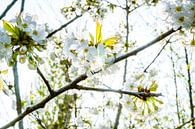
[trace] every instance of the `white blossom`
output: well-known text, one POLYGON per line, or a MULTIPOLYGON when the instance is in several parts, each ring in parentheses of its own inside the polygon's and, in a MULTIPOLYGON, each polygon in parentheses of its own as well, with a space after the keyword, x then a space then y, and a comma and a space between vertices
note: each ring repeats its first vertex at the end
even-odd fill
POLYGON ((75 53, 76 55, 76 51, 79 46, 79 42, 75 37, 73 33, 70 34, 65 37, 67 37, 64 42, 64 52, 65 56, 71 59, 75 58, 76 57, 75 53))
POLYGON ((43 26, 38 26, 35 30, 31 30, 30 36, 31 36, 33 40, 40 44, 44 44, 45 43, 44 39, 45 41, 47 34, 45 30, 45 27, 43 26))
POLYGON ((11 43, 11 39, 7 34, 2 31, 0 31, 0 59, 1 61, 4 57, 6 60, 10 58, 12 54, 12 50, 10 45, 11 43))
POLYGON ((173 27, 177 27, 177 29, 180 25, 181 26, 186 29, 190 29, 191 27, 195 26, 195 2, 194 2, 190 0, 175 0, 171 1, 163 0, 162 2, 164 5, 164 10, 168 15, 169 16, 167 20, 173 27))

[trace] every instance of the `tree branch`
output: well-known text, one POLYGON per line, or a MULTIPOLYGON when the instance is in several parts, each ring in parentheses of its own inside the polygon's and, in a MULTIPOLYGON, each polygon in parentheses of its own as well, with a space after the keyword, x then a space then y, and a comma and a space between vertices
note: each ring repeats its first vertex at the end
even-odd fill
POLYGON ((82 13, 81 15, 77 15, 72 19, 68 22, 60 26, 59 28, 48 34, 46 38, 50 38, 51 37, 56 33, 66 27, 71 23, 82 16, 82 13))
POLYGON ((122 94, 134 96, 140 98, 140 96, 151 97, 158 97, 163 95, 160 93, 152 93, 138 92, 125 91, 121 90, 110 89, 98 88, 88 87, 80 86, 76 86, 72 89, 83 90, 90 91, 105 92, 110 92, 122 94))
POLYGON ((175 98, 176 104, 177 114, 179 125, 180 123, 180 118, 181 120, 180 116, 179 103, 178 97, 179 99, 178 95, 178 91, 177 78, 176 70, 175 63, 173 59, 173 50, 171 46, 170 47, 171 53, 171 57, 170 57, 172 64, 173 73, 173 77, 175 88, 175 98))
MULTIPOLYGON (((190 67, 191 67, 189 63, 188 54, 186 47, 184 45, 185 57, 186 61, 187 75, 188 81, 189 93, 190 107, 191 115, 191 119, 195 118, 194 117, 194 113, 193 102, 192 87, 191 78, 190 67)), ((195 120, 190 121, 193 123, 191 123, 192 125, 192 129, 195 129, 195 120)))
POLYGON ((18 0, 13 0, 7 7, 0 16, 0 20, 4 17, 5 17, 7 13, 17 1, 18 0))
POLYGON ((125 7, 123 7, 120 5, 115 4, 107 0, 104 0, 105 2, 112 5, 122 9, 125 9, 125 7))
POLYGON ((115 120, 114 127, 113 129, 118 129, 118 128, 120 117, 122 110, 123 107, 121 103, 119 102, 118 108, 115 120))
POLYGON ((48 81, 44 76, 40 70, 38 66, 37 68, 37 72, 40 76, 44 82, 48 90, 51 95, 54 94, 54 91, 51 87, 48 81))
MULTIPOLYGON (((51 94, 49 95, 41 101, 35 105, 34 105, 30 107, 26 108, 27 109, 13 120, 8 123, 4 126, 0 128, 1 129, 5 129, 9 127, 14 125, 14 124, 22 119, 27 115, 40 108, 43 108, 45 105, 47 103, 52 99, 64 92, 70 89, 71 89, 75 88, 76 84, 80 82, 81 81, 85 80, 87 77, 87 75, 86 74, 82 74, 73 81, 67 85, 54 92, 55 93, 51 95, 51 94)), ((181 27, 176 30, 172 29, 163 34, 155 39, 149 43, 136 49, 133 51, 123 55, 116 58, 113 63, 116 63, 131 56, 135 55, 139 52, 150 46, 159 41, 165 38, 176 31, 181 29, 181 27)), ((138 93, 132 92, 131 94, 133 95, 134 93, 134 96, 142 94, 142 95, 146 93, 138 93)), ((150 95, 156 96, 154 95, 160 96, 161 94, 150 93, 150 95)), ((124 92, 124 94, 129 94, 129 92, 124 92)), ((112 92, 120 92, 116 90, 112 92)), ((110 92, 112 91, 107 91, 110 92)))
POLYGON ((131 56, 135 55, 139 52, 145 49, 158 42, 170 35, 175 32, 179 30, 181 30, 182 27, 177 28, 179 29, 174 30, 173 28, 170 30, 164 33, 156 38, 150 42, 132 51, 116 58, 115 59, 113 62, 114 63, 116 63, 131 56))
POLYGON ((37 109, 44 108, 45 104, 47 103, 54 98, 64 92, 70 89, 73 89, 76 85, 79 82, 86 79, 88 77, 84 74, 82 75, 81 75, 72 82, 69 84, 61 88, 55 92, 53 93, 55 94, 50 95, 52 94, 48 95, 48 96, 38 103, 32 106, 26 108, 26 110, 15 118, 15 119, 9 122, 9 123, 2 127, 0 129, 6 129, 10 127, 15 125, 15 123, 21 120, 27 115, 37 110, 37 109))
POLYGON ((155 61, 160 55, 161 53, 169 42, 170 42, 170 37, 166 42, 158 53, 149 65, 145 68, 143 72, 147 72, 148 69, 155 61))
POLYGON ((34 118, 41 127, 43 129, 47 129, 44 124, 39 117, 39 114, 37 113, 32 115, 34 116, 34 118))
MULTIPOLYGON (((22 111, 22 105, 20 93, 19 82, 18 70, 17 66, 17 62, 16 62, 13 67, 14 81, 14 85, 16 100, 16 106, 17 114, 19 115, 22 111)), ((23 129, 24 128, 23 125, 23 121, 22 120, 20 121, 18 127, 19 125, 19 129, 23 129)))
POLYGON ((19 15, 21 15, 24 10, 25 0, 22 0, 21 2, 21 6, 19 15))
POLYGON ((130 10, 129 9, 129 13, 130 13, 141 7, 145 4, 147 3, 145 2, 141 4, 134 8, 130 10))

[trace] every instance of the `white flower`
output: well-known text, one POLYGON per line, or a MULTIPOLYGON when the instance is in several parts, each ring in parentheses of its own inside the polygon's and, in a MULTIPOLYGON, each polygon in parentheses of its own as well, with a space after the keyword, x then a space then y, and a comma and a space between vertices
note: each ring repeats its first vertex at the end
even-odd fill
POLYGON ((69 37, 65 39, 64 44, 64 52, 65 56, 71 59, 72 59, 76 58, 77 50, 79 47, 79 42, 75 37, 73 33, 69 35, 66 36, 69 37))
POLYGON ((105 66, 106 55, 107 55, 105 51, 104 45, 103 44, 99 44, 96 49, 94 46, 90 47, 89 48, 89 54, 88 59, 91 64, 91 70, 94 71, 101 69, 105 66))
POLYGON ((10 46, 11 42, 11 38, 5 33, 1 31, 0 32, 0 59, 1 61, 4 57, 6 60, 9 59, 11 57, 12 53, 11 44, 10 46))
POLYGON ((11 56, 12 54, 12 50, 11 47, 4 44, 0 43, 0 59, 1 61, 4 57, 7 61, 11 56))
POLYGON ((47 34, 45 30, 45 27, 43 26, 38 26, 37 28, 31 31, 30 35, 34 41, 35 41, 40 44, 44 44, 45 42, 45 41, 47 34))
POLYGON ((15 22, 18 28, 19 28, 23 31, 28 33, 26 34, 30 34, 28 35, 31 36, 34 41, 40 44, 45 44, 45 42, 47 34, 45 26, 41 25, 38 25, 35 20, 34 18, 35 17, 28 14, 26 14, 24 15, 20 18, 16 18, 15 20, 12 20, 12 22, 15 22))
POLYGON ((11 43, 11 38, 5 33, 1 31, 0 32, 0 43, 4 43, 9 44, 11 43))
POLYGON ((23 22, 28 23, 28 25, 31 25, 35 27, 36 25, 36 21, 32 18, 34 17, 29 14, 25 14, 25 16, 23 18, 23 22))
POLYGON ((172 26, 177 27, 181 26, 186 29, 190 29, 193 26, 195 26, 195 9, 194 2, 192 1, 175 0, 171 1, 163 0, 165 1, 162 1, 165 7, 164 11, 170 16, 168 20, 171 20, 167 22, 170 22, 172 26))

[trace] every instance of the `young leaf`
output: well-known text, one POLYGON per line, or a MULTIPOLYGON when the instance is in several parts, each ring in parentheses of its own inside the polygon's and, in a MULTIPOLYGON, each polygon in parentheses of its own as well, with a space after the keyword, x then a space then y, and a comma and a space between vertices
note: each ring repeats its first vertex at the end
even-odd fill
POLYGON ((154 110, 158 110, 158 105, 157 107, 154 101, 152 103, 154 110))
POLYGON ((149 115, 152 111, 150 107, 149 108, 149 104, 147 107, 148 111, 148 113, 149 115))
POLYGON ((108 47, 112 47, 113 45, 118 43, 119 37, 118 36, 115 36, 108 38, 103 41, 104 44, 108 47))
POLYGON ((162 103, 164 102, 156 98, 153 99, 160 104, 164 104, 162 103))
POLYGON ((13 25, 11 25, 13 24, 7 21, 3 20, 3 27, 10 33, 14 36, 17 37, 19 36, 19 29, 17 28, 13 25))
POLYGON ((6 70, 0 70, 0 74, 7 74, 8 73, 8 69, 4 69, 6 70))
POLYGON ((190 45, 194 46, 195 44, 195 39, 193 39, 190 41, 190 45))
POLYGON ((143 109, 142 112, 142 117, 144 115, 145 109, 143 109))
POLYGON ((0 80, 0 92, 2 90, 4 86, 4 83, 1 77, 0 80))
POLYGON ((96 44, 94 42, 94 36, 90 33, 89 34, 91 40, 90 43, 92 45, 96 44))
POLYGON ((152 81, 152 83, 149 87, 149 90, 152 91, 156 91, 158 87, 158 83, 157 85, 156 81, 152 81))
POLYGON ((101 32, 102 26, 98 21, 97 19, 96 22, 96 44, 99 44, 102 40, 102 33, 101 32))
POLYGON ((193 38, 190 42, 190 45, 194 46, 195 44, 195 39, 193 34, 193 38))

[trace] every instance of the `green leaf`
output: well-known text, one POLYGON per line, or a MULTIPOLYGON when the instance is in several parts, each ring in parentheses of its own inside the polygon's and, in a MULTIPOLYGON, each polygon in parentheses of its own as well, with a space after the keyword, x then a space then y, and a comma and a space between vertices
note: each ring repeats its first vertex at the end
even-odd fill
POLYGON ((190 42, 190 45, 194 46, 195 44, 195 40, 193 38, 190 42))
POLYGON ((148 105, 148 113, 149 115, 152 111, 150 107, 148 105))
POLYGON ((145 109, 143 109, 142 112, 142 117, 144 115, 145 109))
POLYGON ((0 74, 7 74, 8 73, 8 69, 4 69, 6 70, 0 70, 0 74))
POLYGON ((0 92, 2 90, 4 86, 4 83, 1 77, 0 80, 0 92))
POLYGON ((84 119, 83 121, 84 123, 89 125, 91 128, 92 125, 90 120, 88 120, 84 119))
POLYGON ((91 38, 90 45, 94 45, 95 44, 94 41, 94 36, 90 33, 89 32, 90 40, 91 38))
POLYGON ((194 46, 195 44, 195 39, 193 34, 193 38, 190 42, 190 45, 194 46))
POLYGON ((156 98, 153 99, 160 104, 164 104, 162 103, 164 102, 156 98))
POLYGON ((120 36, 115 36, 108 38, 102 42, 106 45, 106 46, 111 47, 116 44, 118 43, 119 37, 120 36))
POLYGON ((102 31, 102 26, 98 21, 97 19, 96 22, 96 44, 97 44, 101 43, 102 39, 102 34, 101 29, 102 31))
POLYGON ((158 108, 155 103, 156 102, 152 102, 152 103, 154 110, 158 110, 158 108))
POLYGON ((27 105, 27 101, 26 100, 22 100, 21 102, 22 106, 23 109, 26 103, 27 105))
POLYGON ((156 91, 158 87, 158 83, 157 85, 156 81, 152 81, 152 83, 149 87, 149 90, 152 91, 156 91))
POLYGON ((6 30, 7 31, 10 33, 12 33, 10 34, 17 38, 19 35, 19 29, 13 25, 11 25, 13 24, 7 21, 3 20, 3 26, 6 30))

